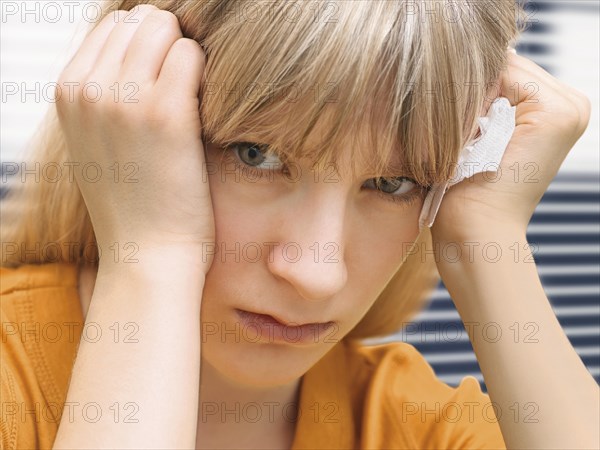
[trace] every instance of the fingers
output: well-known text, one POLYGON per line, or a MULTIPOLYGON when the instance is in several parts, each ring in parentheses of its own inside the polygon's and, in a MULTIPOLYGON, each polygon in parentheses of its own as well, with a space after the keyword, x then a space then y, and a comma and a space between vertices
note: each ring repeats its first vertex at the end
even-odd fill
POLYGON ((147 16, 136 31, 129 46, 121 71, 121 76, 128 80, 150 81, 154 83, 157 79, 166 56, 175 41, 181 38, 182 34, 177 17, 169 11, 157 10, 147 16))
POLYGON ((69 76, 81 79, 87 78, 92 71, 96 71, 101 63, 106 66, 111 58, 119 58, 119 54, 125 52, 130 40, 125 41, 122 39, 127 39, 127 33, 132 34, 145 16, 157 8, 150 5, 138 5, 130 11, 118 10, 108 14, 101 21, 89 34, 84 40, 80 47, 65 69, 69 76))
POLYGON ((534 111, 544 113, 549 120, 556 121, 556 126, 562 127, 566 130, 574 130, 577 136, 581 135, 588 125, 590 113, 590 102, 586 95, 572 87, 560 81, 530 59, 508 52, 508 66, 502 73, 500 79, 500 95, 507 98, 512 106, 517 106, 517 123, 522 114, 530 113, 534 111))
POLYGON ((526 91, 522 86, 525 73, 516 60, 516 53, 508 52, 508 64, 500 79, 500 88, 501 96, 507 98, 512 106, 514 106, 524 101, 531 92, 526 91))
MULTIPOLYGON (((200 45, 195 40, 183 38, 178 19, 173 13, 148 5, 138 5, 131 13, 127 11, 118 11, 104 18, 85 40, 75 57, 61 76, 61 81, 93 81, 110 90, 117 80, 136 83, 145 87, 137 90, 141 98, 133 102, 120 102, 107 93, 104 97, 112 110, 122 113, 131 109, 124 103, 143 104, 145 109, 165 112, 169 118, 185 109, 196 113, 196 118, 205 65, 205 55, 200 45), (119 103, 119 108, 112 104, 119 103)), ((69 110, 64 110, 64 102, 57 102, 57 109, 64 112, 63 117, 69 110)))
MULTIPOLYGON (((154 5, 141 4, 129 11, 118 10, 106 16, 85 40, 66 70, 71 78, 87 79, 93 71, 93 78, 111 80, 122 78, 130 81, 155 83, 161 72, 165 61, 175 42, 183 37, 177 17, 171 12, 159 9, 154 5)), ((199 86, 198 65, 202 64, 203 72, 204 57, 198 44, 187 43, 178 45, 170 59, 170 65, 175 65, 178 69, 191 67, 194 82, 198 82, 193 88, 197 94, 199 86), (189 62, 184 61, 186 57, 192 58, 189 62), (179 56, 182 51, 184 56, 179 56)), ((182 74, 167 72, 167 77, 172 78, 182 74)))
POLYGON ((104 17, 102 21, 95 27, 85 39, 78 50, 64 70, 71 74, 79 74, 85 76, 89 74, 102 49, 104 46, 108 37, 117 24, 127 12, 125 11, 117 11, 104 17))
POLYGON ((502 73, 500 80, 500 96, 505 97, 510 101, 511 106, 515 106, 521 103, 536 103, 540 101, 540 96, 545 94, 543 91, 547 89, 560 90, 560 85, 559 81, 530 59, 521 56, 508 50, 507 54, 508 62, 507 68, 502 73))
MULTIPOLYGON (((191 95, 198 97, 203 79, 206 60, 204 52, 199 44, 195 40, 186 38, 179 39, 171 46, 162 66, 156 86, 159 89, 164 89, 168 91, 174 91, 187 97, 191 95)), ((173 99, 175 102, 179 99, 173 99)))
POLYGON ((95 63, 94 72, 101 77, 106 77, 109 79, 115 79, 119 73, 127 52, 130 43, 134 35, 141 25, 149 15, 153 14, 159 9, 152 5, 141 4, 137 6, 128 13, 119 15, 119 21, 108 37, 95 63))

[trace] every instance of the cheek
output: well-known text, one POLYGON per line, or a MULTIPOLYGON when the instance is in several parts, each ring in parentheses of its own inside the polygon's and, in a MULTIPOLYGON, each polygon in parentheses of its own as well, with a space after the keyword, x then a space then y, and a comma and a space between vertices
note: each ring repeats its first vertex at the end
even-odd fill
POLYGON ((381 268, 391 265, 399 266, 405 256, 409 254, 412 246, 419 236, 418 218, 422 207, 418 204, 408 209, 399 212, 388 211, 378 214, 366 214, 353 223, 353 232, 350 242, 357 243, 353 247, 362 260, 377 265, 381 268))
POLYGON ((227 251, 232 256, 226 260, 240 263, 256 261, 262 259, 257 252, 262 252, 263 258, 268 248, 264 243, 269 241, 269 231, 273 229, 273 222, 268 220, 270 216, 261 209, 254 206, 249 202, 239 201, 235 191, 241 188, 237 187, 226 193, 226 185, 222 184, 213 197, 213 206, 215 222, 215 237, 217 246, 227 251))
POLYGON ((350 297, 344 302, 351 311, 353 317, 352 321, 356 323, 364 316, 377 299, 381 292, 400 267, 404 259, 409 253, 412 246, 418 235, 418 225, 413 229, 398 227, 371 227, 368 231, 362 228, 362 232, 357 228, 353 238, 350 242, 354 243, 347 249, 348 281, 347 292, 350 297))
POLYGON ((418 225, 410 227, 415 229, 404 229, 400 226, 393 229, 389 227, 378 227, 356 236, 353 242, 355 242, 349 255, 354 255, 349 263, 349 280, 357 280, 356 286, 367 287, 377 295, 399 268, 404 260, 410 253, 413 245, 419 234, 418 225))
POLYGON ((240 284, 242 280, 254 282, 264 281, 261 274, 269 251, 268 243, 274 239, 270 238, 277 226, 273 218, 277 217, 257 205, 256 198, 251 197, 253 187, 243 182, 235 183, 233 176, 225 182, 221 182, 219 173, 209 177, 215 224, 215 243, 216 247, 213 263, 207 275, 207 283, 212 279, 215 284, 214 289, 222 293, 223 297, 227 297, 227 287, 234 289, 231 282, 233 276, 240 284))
MULTIPOLYGON (((265 219, 256 213, 256 209, 238 201, 237 191, 240 187, 216 181, 211 188, 215 225, 215 243, 216 247, 212 266, 206 275, 201 316, 203 322, 211 322, 220 327, 223 321, 228 322, 227 329, 235 329, 236 318, 234 308, 242 306, 251 307, 253 302, 259 300, 253 293, 261 291, 259 284, 264 282, 264 260, 268 248, 262 244, 268 240, 265 219)), ((207 348, 220 345, 220 340, 208 339, 206 343, 207 348)))

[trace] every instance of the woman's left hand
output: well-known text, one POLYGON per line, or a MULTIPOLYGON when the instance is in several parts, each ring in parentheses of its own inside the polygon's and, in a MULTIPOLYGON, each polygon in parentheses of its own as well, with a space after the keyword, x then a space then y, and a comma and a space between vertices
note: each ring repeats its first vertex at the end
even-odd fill
MULTIPOLYGON (((489 394, 506 449, 534 448, 599 448, 598 429, 599 418, 598 385, 567 337, 547 297, 531 251, 526 244, 527 226, 536 207, 569 151, 586 129, 590 114, 590 102, 582 93, 561 83, 528 59, 509 53, 509 63, 501 78, 501 92, 516 109, 516 127, 500 164, 500 175, 495 182, 487 181, 484 172, 453 185, 446 193, 431 231, 433 240, 438 271, 467 331, 489 394), (530 419, 516 420, 508 412, 514 410, 516 404, 535 409, 530 419), (515 331, 528 329, 529 338, 517 338, 515 331), (527 163, 537 169, 528 181, 527 163), (491 338, 486 338, 486 325, 494 325, 491 338), (485 246, 493 243, 490 253, 485 246), (526 83, 532 83, 528 93, 526 83), (468 249, 461 247, 468 242, 468 249)), ((488 181, 496 175, 488 173, 488 181)))
POLYGON ((500 164, 498 173, 479 173, 451 187, 445 194, 431 231, 434 240, 447 242, 487 236, 493 237, 497 232, 518 233, 523 237, 535 209, 568 153, 586 129, 589 122, 591 106, 589 99, 581 92, 559 81, 532 61, 508 51, 508 66, 501 74, 499 96, 507 98, 516 109, 516 127, 500 164))

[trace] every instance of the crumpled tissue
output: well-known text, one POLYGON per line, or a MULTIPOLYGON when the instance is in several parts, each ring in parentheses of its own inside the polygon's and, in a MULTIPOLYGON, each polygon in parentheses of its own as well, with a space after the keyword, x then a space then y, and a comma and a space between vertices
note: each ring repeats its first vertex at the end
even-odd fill
POLYGON ((491 105, 486 116, 477 118, 481 134, 468 143, 462 150, 456 165, 453 176, 445 182, 432 185, 425 199, 419 219, 419 232, 425 226, 430 228, 433 224, 445 193, 450 187, 473 175, 486 171, 496 172, 516 126, 515 118, 516 107, 512 106, 506 97, 498 97, 491 105))

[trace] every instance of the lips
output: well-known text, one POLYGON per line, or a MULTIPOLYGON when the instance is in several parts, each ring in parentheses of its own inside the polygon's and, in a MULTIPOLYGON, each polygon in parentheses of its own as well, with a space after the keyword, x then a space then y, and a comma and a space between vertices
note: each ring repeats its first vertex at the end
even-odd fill
POLYGON ((264 343, 293 344, 302 345, 327 344, 335 343, 337 338, 336 334, 338 330, 336 323, 332 321, 326 322, 308 322, 304 321, 300 324, 290 321, 283 320, 268 314, 256 313, 239 309, 235 309, 242 325, 240 332, 246 341, 253 343, 259 342, 264 343))
POLYGON ((316 325, 321 325, 326 324, 331 322, 315 322, 301 321, 285 320, 271 314, 257 313, 239 309, 236 309, 236 312, 241 316, 246 319, 250 319, 256 321, 267 324, 268 323, 277 324, 288 327, 294 327, 316 325))

